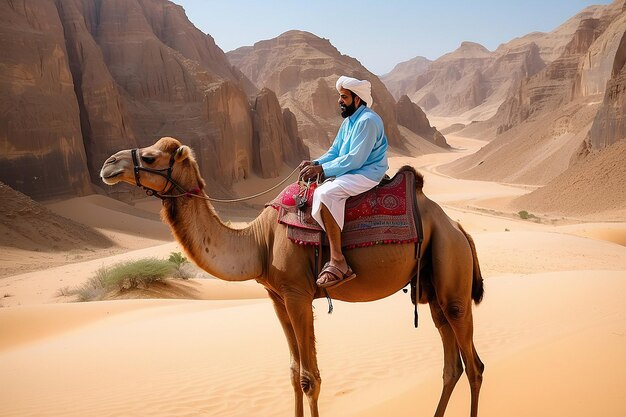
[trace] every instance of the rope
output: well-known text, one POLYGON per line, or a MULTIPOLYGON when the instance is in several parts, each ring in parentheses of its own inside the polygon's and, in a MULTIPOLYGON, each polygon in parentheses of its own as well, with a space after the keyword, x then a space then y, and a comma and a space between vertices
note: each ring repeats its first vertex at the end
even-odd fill
POLYGON ((161 198, 174 198, 184 196, 199 198, 213 202, 224 203, 232 203, 244 201, 252 199, 260 196, 270 192, 274 190, 285 183, 297 170, 298 172, 299 167, 296 167, 286 178, 279 183, 268 189, 250 196, 243 197, 234 199, 220 199, 212 198, 206 195, 201 195, 189 192, 176 195, 162 195, 161 198))

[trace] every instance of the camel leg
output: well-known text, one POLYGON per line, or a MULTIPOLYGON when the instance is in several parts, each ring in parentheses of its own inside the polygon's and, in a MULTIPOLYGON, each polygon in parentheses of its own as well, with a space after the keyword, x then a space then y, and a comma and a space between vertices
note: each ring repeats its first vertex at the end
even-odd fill
POLYGON ((465 237, 461 234, 463 243, 443 239, 433 238, 434 277, 433 281, 437 300, 445 318, 454 332, 455 338, 463 360, 471 391, 471 417, 478 417, 478 401, 484 367, 476 351, 473 341, 473 326, 471 290, 472 286, 473 267, 472 254, 465 237), (443 254, 456 253, 458 258, 453 262, 443 254))
POLYGON ((465 369, 469 382, 471 393, 471 417, 477 417, 478 413, 478 399, 483 377, 484 364, 481 361, 476 351, 473 341, 473 322, 469 292, 464 302, 459 298, 450 298, 442 296, 438 290, 437 294, 442 311, 453 331, 465 365, 465 369))
POLYGON ((444 352, 443 387, 440 399, 435 413, 435 417, 443 417, 450 398, 455 386, 463 372, 463 365, 454 333, 443 312, 436 300, 429 301, 432 318, 440 334, 442 340, 444 352))
POLYGON ((276 295, 272 292, 268 291, 269 295, 273 302, 276 314, 280 322, 289 345, 291 360, 290 368, 291 374, 291 382, 294 390, 295 402, 295 417, 304 417, 303 400, 303 392, 300 383, 300 356, 295 333, 287 312, 284 302, 276 295))
POLYGON ((309 400, 310 412, 311 417, 319 417, 318 406, 318 401, 321 385, 321 380, 317 362, 314 332, 312 304, 312 297, 297 296, 291 299, 286 299, 285 305, 295 333, 300 354, 300 387, 309 400))

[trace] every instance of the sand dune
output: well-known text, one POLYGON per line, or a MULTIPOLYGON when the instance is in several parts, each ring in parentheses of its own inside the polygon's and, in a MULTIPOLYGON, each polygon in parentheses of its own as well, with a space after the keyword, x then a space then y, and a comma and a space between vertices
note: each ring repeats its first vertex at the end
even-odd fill
MULTIPOLYGON (((0 395, 0 415, 75 416, 291 416, 293 399, 289 375, 289 355, 282 331, 263 289, 256 282, 229 283, 209 278, 187 280, 175 289, 189 299, 130 299, 71 304, 68 297, 57 297, 58 288, 83 283, 102 265, 150 256, 164 257, 181 249, 156 227, 158 206, 144 200, 131 207, 98 196, 52 205, 55 212, 71 216, 113 238, 119 238, 127 248, 115 253, 98 253, 94 259, 67 259, 42 270, 0 277, 0 373, 3 385, 0 395)), ((626 223, 582 223, 569 218, 523 221, 506 207, 507 201, 530 192, 531 187, 483 181, 454 180, 438 172, 437 167, 481 146, 483 142, 451 135, 448 139, 457 151, 413 157, 393 157, 392 171, 407 163, 419 167, 426 177, 425 191, 454 219, 460 220, 474 237, 487 289, 483 303, 474 309, 476 346, 486 367, 480 405, 480 417, 553 416, 626 416, 626 403, 623 399, 626 345, 626 307, 622 299, 626 291, 626 223)), ((315 301, 317 347, 323 382, 319 408, 322 415, 360 417, 432 415, 441 390, 442 346, 426 305, 420 307, 420 328, 412 328, 413 312, 408 295, 399 292, 381 301, 359 304, 335 302, 335 312, 328 316, 326 300, 315 301)), ((452 397, 447 416, 468 415, 469 387, 463 376, 452 397)), ((27 252, 18 259, 0 258, 0 266, 38 263, 47 253, 27 252)), ((236 210, 220 207, 225 217, 235 223, 247 219, 254 208, 239 206, 236 210)), ((239 186, 236 191, 241 195, 271 186, 271 181, 258 179, 239 186)), ((252 205, 257 207, 270 198, 261 198, 252 205)))

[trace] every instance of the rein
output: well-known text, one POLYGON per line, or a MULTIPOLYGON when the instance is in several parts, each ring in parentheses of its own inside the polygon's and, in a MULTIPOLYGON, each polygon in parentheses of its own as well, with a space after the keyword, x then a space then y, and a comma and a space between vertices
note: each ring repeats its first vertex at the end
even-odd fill
POLYGON ((131 153, 134 166, 134 172, 136 185, 143 188, 148 196, 155 196, 163 200, 168 198, 191 197, 199 198, 213 202, 224 203, 234 203, 249 200, 270 192, 274 190, 285 183, 298 170, 298 166, 281 182, 266 190, 249 196, 233 199, 220 199, 212 198, 205 194, 198 188, 188 191, 178 184, 171 176, 175 160, 174 153, 171 155, 168 168, 158 169, 147 168, 142 166, 140 158, 137 157, 138 149, 132 149, 131 153), (141 184, 139 173, 143 171, 158 175, 168 180, 161 191, 154 190, 141 184), (179 194, 170 194, 175 189, 179 194))

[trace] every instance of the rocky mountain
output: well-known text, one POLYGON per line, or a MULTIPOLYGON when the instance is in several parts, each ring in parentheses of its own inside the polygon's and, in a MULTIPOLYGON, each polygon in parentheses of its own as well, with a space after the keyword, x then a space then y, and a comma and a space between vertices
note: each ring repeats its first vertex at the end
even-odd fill
POLYGON ((626 138, 626 32, 624 32, 615 55, 611 71, 611 77, 607 83, 603 101, 599 110, 596 115, 586 141, 586 148, 590 150, 598 150, 606 148, 616 142, 626 138))
MULTIPOLYGON (((515 206, 546 212, 558 212, 579 215, 591 215, 598 213, 626 211, 626 57, 626 32, 623 32, 613 62, 603 101, 594 119, 580 154, 576 157, 570 167, 544 187, 517 199, 513 202, 515 206)), ((586 63, 583 68, 589 68, 586 63)))
POLYGON ((256 171, 254 150, 270 148, 274 164, 282 164, 284 154, 293 162, 295 151, 302 159, 309 155, 294 129, 284 129, 289 120, 280 107, 271 106, 259 112, 255 107, 257 90, 245 76, 229 64, 224 53, 211 38, 193 26, 182 8, 166 0, 40 0, 1 0, 0 5, 0 48, 4 62, 0 69, 0 84, 4 93, 0 101, 0 110, 9 117, 0 126, 3 151, 0 157, 0 180, 36 198, 47 198, 61 195, 90 193, 90 181, 99 183, 98 172, 105 158, 119 149, 151 144, 161 136, 176 136, 195 149, 204 175, 209 182, 227 187, 254 171, 267 176, 277 172, 275 167, 256 171), (275 124, 286 133, 277 141, 260 146, 256 141, 264 137, 256 128, 273 129, 275 124))
POLYGON ((295 115, 303 139, 322 148, 327 148, 334 139, 341 122, 335 87, 335 82, 340 75, 346 75, 361 79, 368 79, 372 84, 373 108, 382 118, 385 124, 385 130, 391 146, 402 147, 404 139, 398 130, 395 106, 395 101, 382 82, 355 59, 342 54, 326 39, 320 38, 308 32, 294 30, 284 33, 276 38, 258 42, 252 46, 243 47, 227 53, 228 58, 232 64, 243 72, 256 86, 269 88, 275 91, 281 105, 290 109, 295 115))
POLYGON ((429 121, 426 115, 420 107, 414 103, 405 95, 402 95, 396 104, 396 111, 398 124, 405 127, 414 133, 420 136, 430 142, 442 148, 450 148, 444 136, 436 128, 431 126, 429 121))
MULTIPOLYGON (((535 184, 546 184, 568 169, 573 161, 586 153, 585 140, 597 114, 606 114, 605 119, 619 120, 619 116, 599 111, 607 82, 611 77, 614 62, 620 55, 617 51, 626 28, 626 8, 624 0, 620 0, 595 12, 597 17, 582 20, 560 56, 532 77, 522 81, 514 93, 499 108, 495 116, 486 122, 473 124, 464 129, 461 134, 479 134, 483 137, 496 137, 474 155, 458 160, 442 169, 449 174, 478 179, 497 179, 501 181, 535 184)), ((593 132, 600 132, 600 126, 593 132)))
MULTIPOLYGON (((471 42, 463 42, 458 49, 441 57, 430 64, 427 70, 402 81, 402 85, 406 86, 405 93, 415 102, 430 114, 444 116, 464 114, 468 119, 483 119, 493 114, 498 106, 521 80, 538 72, 545 65, 540 55, 538 46, 534 43, 524 43, 514 47, 502 49, 500 53, 491 52, 479 44, 471 42)), ((385 81, 398 74, 390 74, 385 81)))
POLYGON ((424 57, 419 56, 398 64, 388 73, 380 77, 381 81, 385 84, 391 94, 398 100, 411 86, 414 81, 414 78, 426 72, 430 67, 432 61, 424 57))
POLYGON ((65 47, 65 36, 54 1, 28 2, 24 1, 18 2, 0 1, 0 50, 3 58, 0 67, 0 115, 0 148, 0 179, 11 186, 35 197, 64 195, 71 192, 88 193, 90 188, 86 151, 82 139, 79 104, 76 99, 73 80, 65 47))
POLYGON ((515 92, 521 82, 537 73, 544 67, 561 56, 582 21, 597 18, 605 12, 607 6, 592 6, 585 9, 554 30, 548 33, 534 32, 501 45, 493 53, 477 43, 463 42, 457 50, 429 63, 427 68, 411 64, 416 60, 420 62, 421 57, 400 64, 382 79, 396 97, 406 94, 429 114, 441 116, 461 116, 468 120, 486 120, 493 116, 500 105, 515 92))

